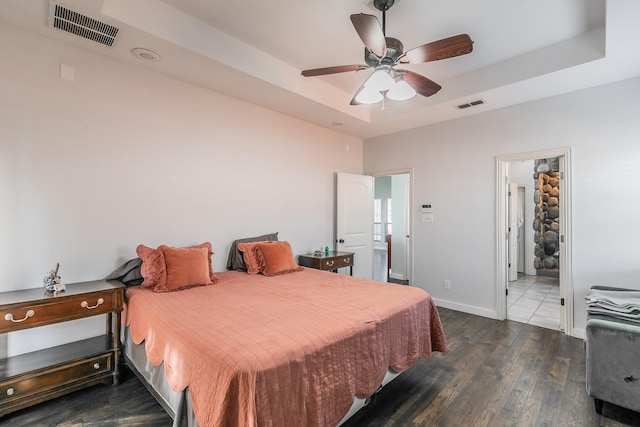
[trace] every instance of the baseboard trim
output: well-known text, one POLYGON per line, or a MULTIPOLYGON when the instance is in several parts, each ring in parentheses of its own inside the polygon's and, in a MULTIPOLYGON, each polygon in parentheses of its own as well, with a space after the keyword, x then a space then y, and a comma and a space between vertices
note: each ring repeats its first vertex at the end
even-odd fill
POLYGON ((579 338, 584 340, 586 336, 586 330, 581 328, 573 328, 573 337, 579 338))
POLYGON ((389 276, 391 279, 400 280, 406 280, 404 275, 402 274, 394 273, 391 271, 389 271, 389 276))
MULTIPOLYGON (((496 311, 482 308, 475 306, 467 305, 454 302, 437 298, 433 298, 434 301, 437 307, 441 307, 445 308, 470 314, 498 320, 497 313, 496 311)), ((573 328, 573 334, 569 336, 581 339, 584 339, 586 335, 585 329, 581 328, 573 328)))
POLYGON ((438 307, 442 307, 471 314, 489 318, 494 319, 498 319, 496 311, 494 310, 485 309, 480 307, 462 304, 450 301, 437 298, 432 298, 438 307))

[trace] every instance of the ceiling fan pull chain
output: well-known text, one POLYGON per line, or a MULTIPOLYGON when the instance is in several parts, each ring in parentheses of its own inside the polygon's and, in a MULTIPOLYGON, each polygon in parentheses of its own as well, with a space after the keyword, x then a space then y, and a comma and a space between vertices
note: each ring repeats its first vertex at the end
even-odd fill
POLYGON ((383 35, 387 36, 386 35, 386 10, 383 10, 382 13, 382 27, 383 35))

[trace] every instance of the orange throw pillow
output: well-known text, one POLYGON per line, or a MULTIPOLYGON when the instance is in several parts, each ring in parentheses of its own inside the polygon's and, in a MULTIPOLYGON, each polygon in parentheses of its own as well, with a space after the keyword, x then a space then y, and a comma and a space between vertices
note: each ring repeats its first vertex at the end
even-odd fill
POLYGON ((260 263, 256 255, 253 251, 253 249, 257 243, 269 243, 265 241, 266 242, 254 242, 238 243, 237 246, 238 250, 243 253, 242 254, 243 259, 246 266, 247 273, 253 275, 261 273, 261 268, 260 263))
POLYGON ((299 266, 296 262, 290 244, 285 241, 280 242, 259 242, 255 244, 253 251, 260 265, 262 274, 266 276, 274 276, 303 270, 304 268, 299 266))
MULTIPOLYGON (((153 288, 154 292, 158 288, 157 292, 167 292, 166 281, 167 274, 166 269, 166 261, 158 249, 149 248, 141 244, 136 249, 137 254, 142 261, 141 274, 144 280, 140 287, 153 288)), ((205 242, 201 244, 185 248, 183 249, 198 248, 206 248, 208 255, 208 271, 210 282, 209 284, 217 282, 217 277, 213 270, 212 259, 213 252, 211 242, 205 242)), ((170 248, 172 247, 161 245, 170 248)))
POLYGON ((138 256, 142 261, 141 270, 141 274, 144 280, 140 286, 144 288, 153 288, 158 284, 158 280, 164 269, 164 263, 161 262, 160 255, 157 250, 141 244, 135 249, 138 256))
POLYGON ((192 246, 189 248, 206 248, 208 251, 208 256, 209 276, 212 283, 216 283, 217 281, 217 277, 213 269, 212 261, 212 257, 213 253, 212 246, 210 242, 205 242, 199 245, 192 246))
POLYGON ((158 247, 158 251, 166 267, 163 273, 158 281, 158 285, 154 288, 154 292, 167 292, 179 290, 197 286, 210 285, 212 282, 209 269, 210 259, 208 249, 203 247, 175 248, 163 245, 158 247))

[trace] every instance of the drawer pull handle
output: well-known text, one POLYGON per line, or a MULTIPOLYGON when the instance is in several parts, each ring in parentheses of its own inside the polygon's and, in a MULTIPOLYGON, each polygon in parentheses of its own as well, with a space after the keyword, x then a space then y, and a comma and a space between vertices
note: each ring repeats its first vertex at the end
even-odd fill
POLYGON ((350 263, 350 258, 343 258, 343 262, 346 263, 350 263))
POLYGON ((8 396, 12 396, 13 395, 15 391, 14 388, 11 388, 7 389, 6 393, 8 396))
POLYGON ((325 264, 330 267, 334 265, 334 261, 332 260, 330 261, 326 261, 325 264))
POLYGON ((95 363, 93 366, 94 369, 96 370, 100 369, 100 365, 99 363, 95 363))
POLYGON ((4 316, 5 320, 10 321, 17 323, 22 322, 35 315, 35 311, 31 309, 26 312, 26 313, 24 318, 20 319, 14 319, 13 314, 9 313, 4 316))
POLYGON ((104 303, 104 299, 103 298, 99 298, 96 305, 90 306, 89 305, 87 301, 82 301, 81 306, 81 307, 89 309, 94 309, 98 307, 100 305, 104 303))

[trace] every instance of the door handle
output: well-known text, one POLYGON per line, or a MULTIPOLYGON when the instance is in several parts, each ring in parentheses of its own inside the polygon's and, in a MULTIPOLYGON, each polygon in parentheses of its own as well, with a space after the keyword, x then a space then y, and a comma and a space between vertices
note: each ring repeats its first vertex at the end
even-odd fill
POLYGON ((344 243, 344 239, 339 239, 338 242, 340 243, 344 243))

